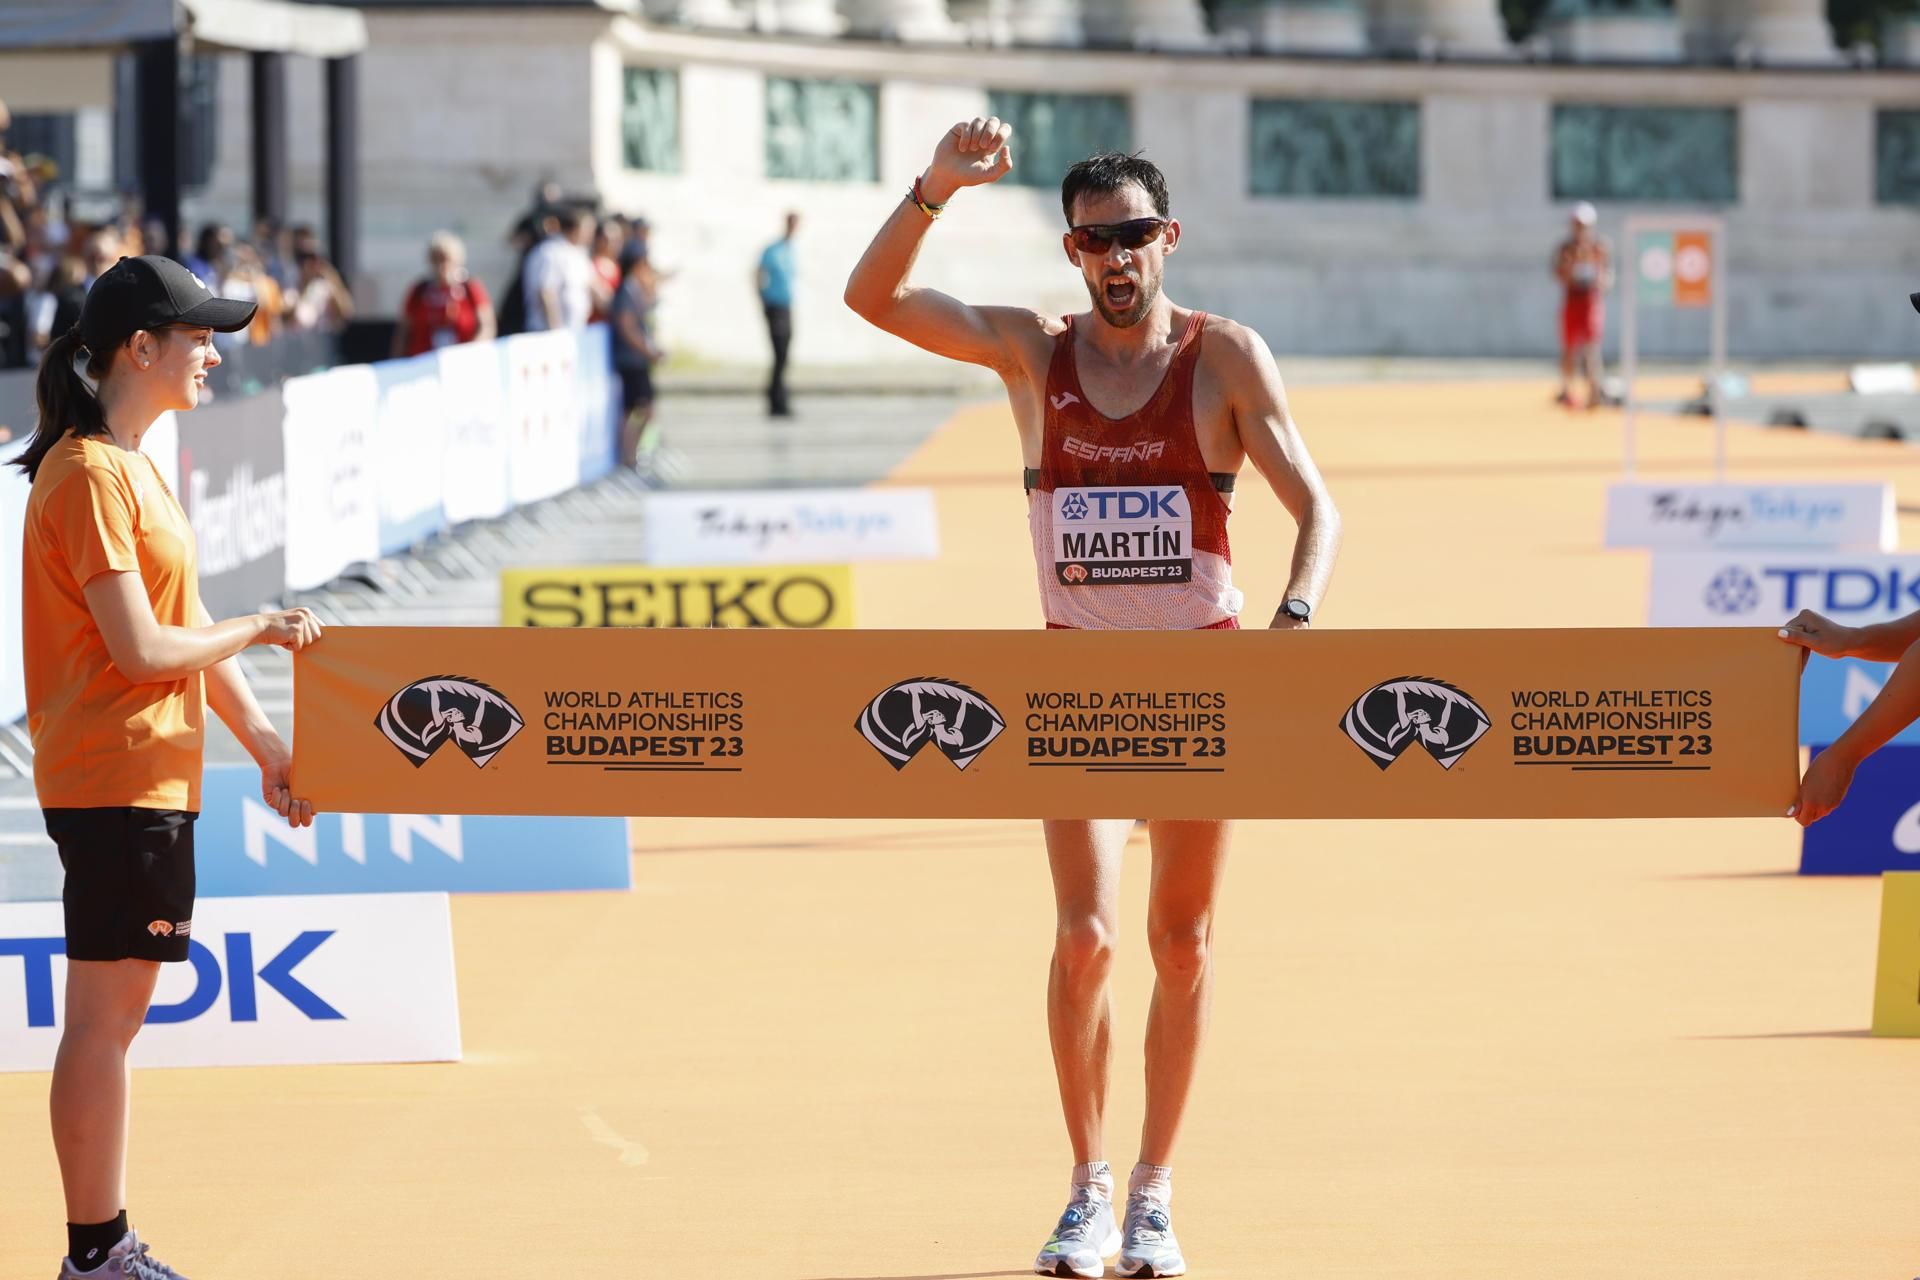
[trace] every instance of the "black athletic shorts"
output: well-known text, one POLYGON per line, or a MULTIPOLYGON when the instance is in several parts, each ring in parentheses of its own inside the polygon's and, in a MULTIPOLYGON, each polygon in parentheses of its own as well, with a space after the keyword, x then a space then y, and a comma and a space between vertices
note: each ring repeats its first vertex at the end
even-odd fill
POLYGON ((47 832, 56 845, 65 873, 63 893, 67 954, 70 960, 108 961, 132 958, 166 962, 187 960, 195 894, 193 826, 197 815, 191 812, 129 807, 44 809, 47 832))
POLYGON ((619 366, 618 371, 622 386, 623 408, 628 414, 638 407, 651 405, 655 397, 650 367, 642 365, 619 366))

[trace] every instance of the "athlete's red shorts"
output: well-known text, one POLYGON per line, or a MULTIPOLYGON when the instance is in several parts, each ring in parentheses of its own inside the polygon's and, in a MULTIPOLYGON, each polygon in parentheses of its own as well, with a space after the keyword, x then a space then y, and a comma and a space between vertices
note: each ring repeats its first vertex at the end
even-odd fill
POLYGON ((1604 304, 1597 295, 1587 298, 1569 297, 1563 305, 1561 316, 1562 349, 1571 350, 1599 342, 1604 333, 1604 304))
MULTIPOLYGON (((1228 617, 1217 622, 1197 629, 1202 630, 1236 630, 1241 628, 1237 617, 1228 617)), ((1047 629, 1078 629, 1065 624, 1049 622, 1045 624, 1047 629)))

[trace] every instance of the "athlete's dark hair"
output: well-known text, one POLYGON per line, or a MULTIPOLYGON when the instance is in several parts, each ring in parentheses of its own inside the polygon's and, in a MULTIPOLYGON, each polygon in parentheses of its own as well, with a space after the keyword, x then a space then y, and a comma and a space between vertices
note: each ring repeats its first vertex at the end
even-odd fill
POLYGON ((1063 210, 1068 224, 1072 225, 1076 200, 1083 195, 1107 195, 1118 191, 1128 184, 1140 185, 1152 201, 1159 217, 1169 217, 1170 202, 1164 176, 1155 164, 1138 154, 1104 152, 1089 157, 1071 166, 1065 175, 1061 190, 1063 210))
POLYGON ((24 450, 11 462, 33 480, 45 456, 69 431, 76 436, 107 435, 108 428, 104 412, 95 392, 83 381, 74 366, 85 355, 87 375, 97 382, 105 377, 116 352, 91 353, 81 344, 76 329, 57 337, 43 354, 35 390, 38 415, 35 431, 24 450))

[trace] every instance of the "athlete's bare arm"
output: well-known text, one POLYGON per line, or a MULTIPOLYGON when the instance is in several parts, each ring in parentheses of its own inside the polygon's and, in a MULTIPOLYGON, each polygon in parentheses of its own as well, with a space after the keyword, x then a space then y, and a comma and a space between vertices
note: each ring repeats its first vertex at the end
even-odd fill
MULTIPOLYGON (((874 325, 938 355, 992 368, 1004 376, 1019 376, 1026 366, 1020 355, 1028 335, 1043 336, 1043 318, 1024 308, 970 305, 938 291, 909 283, 912 267, 932 220, 909 200, 903 199, 877 234, 850 277, 844 294, 847 306, 874 325)), ((922 196, 929 204, 944 205, 961 188, 992 183, 1012 170, 1011 127, 995 118, 977 118, 955 125, 942 138, 922 179, 922 196)))
POLYGON ((1570 283, 1573 269, 1572 242, 1562 242, 1555 250, 1553 262, 1553 273, 1557 281, 1563 285, 1570 283))
MULTIPOLYGON (((1224 319, 1208 335, 1207 351, 1220 353, 1209 361, 1220 378, 1240 446, 1293 517, 1298 527, 1285 599, 1301 599, 1317 612, 1328 586, 1341 539, 1341 518, 1290 414, 1282 381, 1268 346, 1255 330, 1224 319)), ((1300 626, 1277 611, 1273 627, 1300 626)))

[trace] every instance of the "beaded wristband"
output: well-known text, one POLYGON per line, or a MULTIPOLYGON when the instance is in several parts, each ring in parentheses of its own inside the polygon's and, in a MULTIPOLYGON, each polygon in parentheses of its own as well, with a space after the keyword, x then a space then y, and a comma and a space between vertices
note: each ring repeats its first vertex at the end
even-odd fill
POLYGON ((930 219, 938 219, 946 207, 944 203, 938 205, 929 203, 924 198, 921 177, 916 177, 909 192, 909 199, 930 219))

